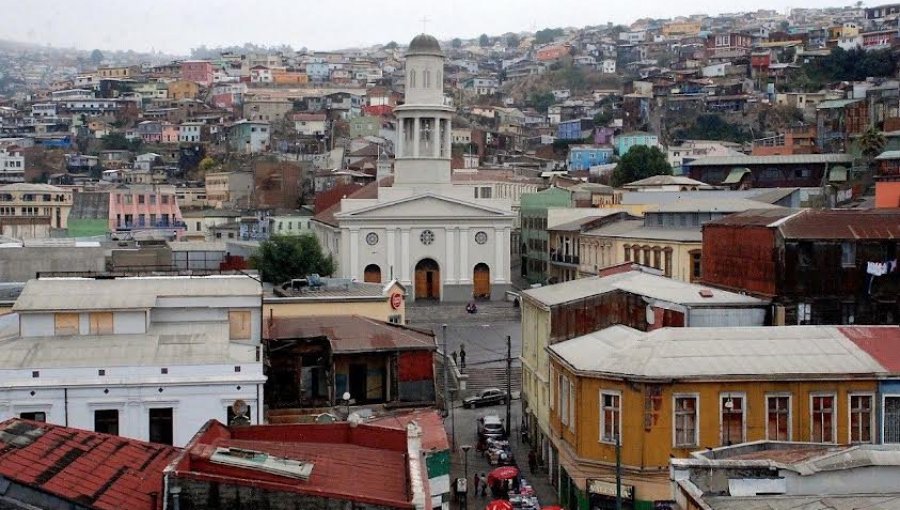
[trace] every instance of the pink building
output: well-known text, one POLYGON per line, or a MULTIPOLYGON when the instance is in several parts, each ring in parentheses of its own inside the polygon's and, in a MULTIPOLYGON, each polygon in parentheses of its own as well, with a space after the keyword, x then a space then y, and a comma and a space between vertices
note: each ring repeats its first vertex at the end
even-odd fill
POLYGON ((179 126, 165 121, 162 125, 161 140, 162 143, 178 143, 179 139, 179 126))
POLYGON ((198 60, 188 60, 181 63, 181 76, 183 80, 194 82, 208 87, 213 81, 213 66, 211 62, 198 60))
POLYGON ((132 232, 143 231, 147 232, 156 231, 163 235, 173 235, 178 239, 185 233, 185 226, 181 212, 176 200, 175 187, 168 185, 133 185, 115 188, 110 191, 109 214, 109 229, 113 232, 132 232))

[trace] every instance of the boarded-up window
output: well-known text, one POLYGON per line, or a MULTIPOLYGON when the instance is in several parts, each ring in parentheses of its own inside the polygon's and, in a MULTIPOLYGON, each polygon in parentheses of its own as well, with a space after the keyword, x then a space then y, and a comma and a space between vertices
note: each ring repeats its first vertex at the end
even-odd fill
POLYGON ((59 336, 74 335, 79 334, 79 313, 55 313, 55 334, 59 336))
POLYGON ((230 340, 243 340, 250 339, 250 318, 251 316, 250 311, 229 311, 230 340))
POLYGON ((113 334, 113 312, 93 312, 89 314, 90 330, 90 335, 98 335, 113 334))

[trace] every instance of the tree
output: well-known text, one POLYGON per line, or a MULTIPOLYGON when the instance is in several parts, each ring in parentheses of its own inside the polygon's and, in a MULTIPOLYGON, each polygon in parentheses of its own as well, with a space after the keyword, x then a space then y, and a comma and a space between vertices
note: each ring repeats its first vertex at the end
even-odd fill
POLYGON ((206 156, 200 161, 199 165, 199 169, 204 172, 206 172, 212 168, 216 165, 216 161, 213 157, 206 156))
POLYGON ((335 264, 331 255, 324 255, 318 240, 312 233, 295 236, 274 235, 268 240, 262 242, 256 252, 251 256, 250 261, 251 266, 259 271, 263 280, 276 285, 297 278, 305 277, 310 274, 317 274, 325 276, 331 275, 335 269, 335 264))
POLYGON ((459 38, 455 38, 451 40, 451 46, 454 48, 460 48, 462 45, 462 40, 459 38))
POLYGON ((512 48, 517 48, 520 43, 520 38, 515 34, 508 34, 506 37, 506 43, 507 47, 512 48))
POLYGON ((869 127, 858 139, 858 145, 863 155, 869 160, 871 160, 882 152, 886 144, 886 139, 882 133, 873 127, 869 127))
POLYGON ((650 147, 641 145, 631 146, 627 153, 621 156, 619 163, 613 172, 610 181, 613 186, 618 187, 628 183, 656 175, 672 175, 672 169, 668 162, 664 153, 657 147, 650 147))
POLYGON ((387 49, 391 50, 395 49, 399 46, 397 42, 393 41, 391 41, 385 45, 384 48, 387 49))
POLYGON ((543 93, 532 93, 526 102, 527 105, 534 108, 542 113, 547 112, 548 108, 554 104, 555 98, 553 94, 549 92, 543 93))
POLYGON ((490 45, 490 37, 486 34, 482 34, 479 38, 479 46, 482 47, 486 47, 490 45))
POLYGON ((603 127, 608 125, 614 118, 613 112, 608 110, 604 110, 597 113, 593 118, 595 126, 599 127, 603 127))
POLYGON ((563 29, 559 28, 546 28, 536 32, 534 42, 539 45, 548 43, 563 35, 564 33, 563 29))
POLYGON ((119 132, 113 132, 106 135, 101 138, 102 145, 104 150, 127 150, 130 148, 130 144, 124 134, 119 132))
POLYGON ((684 139, 718 140, 722 141, 743 142, 748 141, 752 138, 751 134, 739 126, 728 122, 720 114, 701 114, 689 127, 676 130, 674 134, 676 138, 684 139))
POLYGON ((102 52, 98 49, 94 49, 91 53, 90 58, 91 62, 96 65, 98 65, 104 60, 104 56, 102 52))

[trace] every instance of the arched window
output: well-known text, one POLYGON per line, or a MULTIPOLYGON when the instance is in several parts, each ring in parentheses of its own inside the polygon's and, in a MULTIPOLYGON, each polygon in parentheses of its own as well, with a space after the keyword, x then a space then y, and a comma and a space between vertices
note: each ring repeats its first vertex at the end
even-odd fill
POLYGON ((409 88, 415 88, 416 86, 416 73, 414 69, 409 70, 409 85, 408 83, 409 88))
POLYGON ((427 89, 428 87, 429 89, 431 85, 430 80, 431 82, 431 72, 430 70, 426 70, 424 71, 423 72, 423 87, 427 89))

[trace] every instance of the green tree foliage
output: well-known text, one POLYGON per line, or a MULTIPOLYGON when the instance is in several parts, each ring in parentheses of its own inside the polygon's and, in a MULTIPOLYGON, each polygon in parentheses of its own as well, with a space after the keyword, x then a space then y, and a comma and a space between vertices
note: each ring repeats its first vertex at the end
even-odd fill
POLYGON ((526 102, 527 106, 533 107, 540 112, 545 113, 551 105, 555 103, 555 98, 552 93, 548 92, 543 93, 532 93, 526 102))
POLYGON ((114 132, 108 134, 101 138, 101 142, 103 150, 124 150, 139 151, 142 145, 142 141, 138 138, 132 140, 128 140, 123 133, 118 132, 114 132))
POLYGON ((103 61, 104 57, 103 53, 98 49, 94 49, 91 53, 90 58, 91 62, 96 65, 98 65, 103 61))
POLYGON ((752 138, 751 134, 738 125, 731 124, 725 121, 723 117, 717 114, 704 114, 697 117, 696 121, 686 128, 676 130, 674 134, 675 138, 684 139, 717 140, 722 141, 741 142, 748 141, 752 138))
POLYGON ((451 40, 451 46, 454 48, 460 48, 462 45, 462 40, 459 38, 455 38, 451 40))
POLYGON ((200 161, 199 165, 199 169, 204 172, 208 171, 216 165, 216 160, 210 156, 206 156, 200 161))
POLYGON ((273 236, 268 240, 261 243, 258 249, 250 258, 251 266, 259 271, 263 280, 277 285, 295 278, 300 278, 313 273, 325 276, 331 275, 335 269, 335 263, 330 255, 325 256, 317 239, 313 234, 303 234, 298 236, 273 236))
POLYGON ((656 175, 672 175, 672 169, 667 161, 666 156, 658 147, 651 147, 639 145, 633 147, 621 157, 619 162, 611 177, 610 182, 612 186, 618 187, 631 182, 656 175))
POLYGON ((486 47, 490 45, 491 41, 490 37, 486 34, 482 34, 479 38, 479 46, 482 47, 486 47))
POLYGON ((535 33, 535 44, 546 44, 565 34, 563 28, 546 28, 541 30, 540 30, 535 33))
POLYGON ((848 51, 836 46, 828 56, 806 64, 791 77, 787 84, 788 90, 811 92, 821 90, 827 83, 842 81, 856 81, 863 80, 869 77, 892 77, 896 75, 900 57, 889 49, 872 51, 866 51, 860 48, 856 48, 848 51))
POLYGON ((597 113, 593 118, 595 126, 602 127, 606 126, 614 119, 614 115, 612 111, 608 110, 604 110, 597 113))
POLYGON ((505 40, 507 47, 513 48, 518 47, 520 42, 520 38, 515 34, 508 34, 505 40))
POLYGON ((859 138, 857 142, 861 152, 868 159, 872 159, 883 151, 887 143, 886 139, 882 133, 873 127, 869 127, 859 138))
POLYGON ((391 50, 395 49, 399 46, 397 42, 395 41, 391 41, 385 45, 384 48, 387 49, 391 50))

